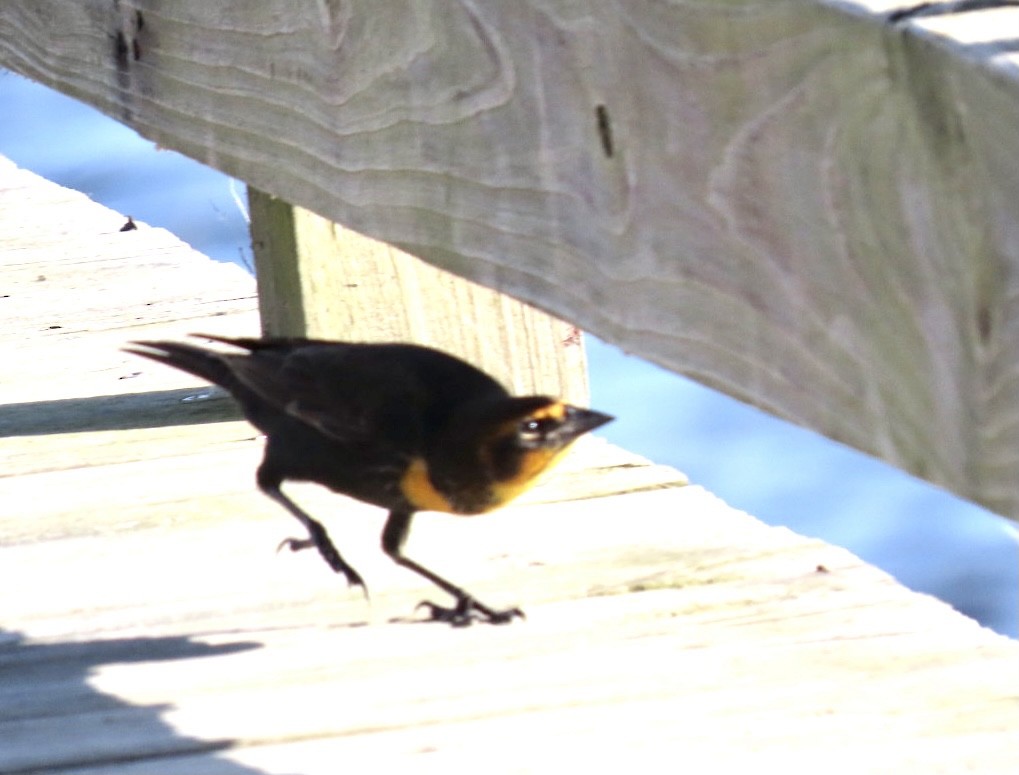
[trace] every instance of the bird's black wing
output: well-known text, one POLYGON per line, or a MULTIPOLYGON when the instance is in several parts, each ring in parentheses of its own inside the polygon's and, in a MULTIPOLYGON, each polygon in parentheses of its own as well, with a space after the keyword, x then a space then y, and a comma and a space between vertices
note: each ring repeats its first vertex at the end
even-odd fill
POLYGON ((266 343, 244 356, 224 356, 229 368, 238 381, 272 407, 347 445, 390 443, 402 449, 416 449, 420 443, 423 406, 427 398, 420 376, 409 362, 387 346, 349 343, 325 343, 312 340, 277 340, 275 344, 266 343))
POLYGON ((347 444, 391 442, 403 450, 418 450, 423 439, 442 429, 459 408, 474 400, 509 395, 497 381, 465 361, 432 348, 403 343, 355 343, 297 338, 231 338, 198 334, 249 351, 244 354, 215 353, 216 365, 229 372, 229 379, 214 379, 238 397, 252 422, 266 429, 280 413, 298 420, 333 439, 347 444))

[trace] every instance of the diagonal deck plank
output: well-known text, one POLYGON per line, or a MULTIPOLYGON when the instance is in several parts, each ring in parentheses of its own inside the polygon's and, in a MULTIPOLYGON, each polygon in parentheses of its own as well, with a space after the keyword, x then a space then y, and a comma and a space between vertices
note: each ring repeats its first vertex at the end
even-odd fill
POLYGON ((373 590, 371 603, 344 587, 316 558, 273 551, 295 525, 252 486, 261 442, 228 402, 187 377, 118 352, 127 339, 189 332, 250 333, 257 330, 253 283, 240 269, 213 264, 157 229, 118 233, 123 217, 0 161, 0 349, 5 367, 0 392, 0 773, 334 773, 338 771, 550 771, 562 769, 722 772, 778 767, 788 772, 1014 772, 1019 764, 1014 734, 1019 718, 1019 643, 995 635, 930 598, 912 593, 843 550, 759 523, 673 472, 591 438, 550 481, 518 504, 477 520, 420 514, 407 549, 496 604, 519 604, 529 617, 509 626, 455 630, 414 621, 413 606, 431 591, 379 552, 380 512, 313 487, 294 486, 295 496, 323 520, 373 590))

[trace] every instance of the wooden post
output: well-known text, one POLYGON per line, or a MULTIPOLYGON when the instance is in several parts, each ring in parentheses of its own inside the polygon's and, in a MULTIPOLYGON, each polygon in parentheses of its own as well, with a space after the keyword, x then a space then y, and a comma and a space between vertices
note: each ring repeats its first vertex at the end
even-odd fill
POLYGON ((371 239, 315 214, 249 187, 249 206, 263 332, 268 335, 301 336, 360 341, 411 341, 451 352, 492 374, 516 394, 547 393, 584 405, 589 398, 584 351, 579 331, 569 324, 510 297, 434 267, 383 242, 371 239))

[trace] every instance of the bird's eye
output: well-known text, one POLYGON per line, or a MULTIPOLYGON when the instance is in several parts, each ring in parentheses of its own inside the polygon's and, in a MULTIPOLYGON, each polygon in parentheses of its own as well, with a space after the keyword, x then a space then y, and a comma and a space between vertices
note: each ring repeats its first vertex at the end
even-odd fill
POLYGON ((544 419, 526 419, 521 422, 519 426, 519 438, 526 444, 542 444, 553 430, 556 424, 553 420, 542 418, 544 419))

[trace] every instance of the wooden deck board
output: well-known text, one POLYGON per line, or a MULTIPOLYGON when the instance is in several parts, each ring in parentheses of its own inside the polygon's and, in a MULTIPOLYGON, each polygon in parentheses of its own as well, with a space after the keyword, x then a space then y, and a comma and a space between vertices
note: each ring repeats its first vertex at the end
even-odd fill
POLYGON ((759 523, 669 470, 595 440, 582 445, 559 473, 521 503, 480 519, 419 514, 407 550, 497 605, 521 605, 528 619, 508 626, 459 630, 413 621, 415 603, 438 594, 384 558, 378 548, 381 513, 309 485, 289 488, 317 516, 370 584, 372 602, 342 584, 316 557, 273 550, 297 525, 253 488, 261 441, 222 398, 182 401, 209 392, 187 377, 119 352, 121 343, 140 336, 177 336, 196 328, 225 333, 257 331, 252 282, 242 271, 213 264, 157 230, 117 233, 122 217, 0 162, 0 243, 24 226, 4 215, 10 199, 29 200, 41 223, 76 224, 59 241, 46 232, 0 254, 10 314, 0 320, 0 570, 0 773, 325 773, 386 770, 515 772, 589 768, 652 771, 728 772, 775 767, 787 772, 1015 772, 1019 762, 1014 734, 1019 718, 1019 644, 991 633, 931 598, 912 593, 846 551, 759 523), (150 306, 123 284, 144 282, 150 306))

